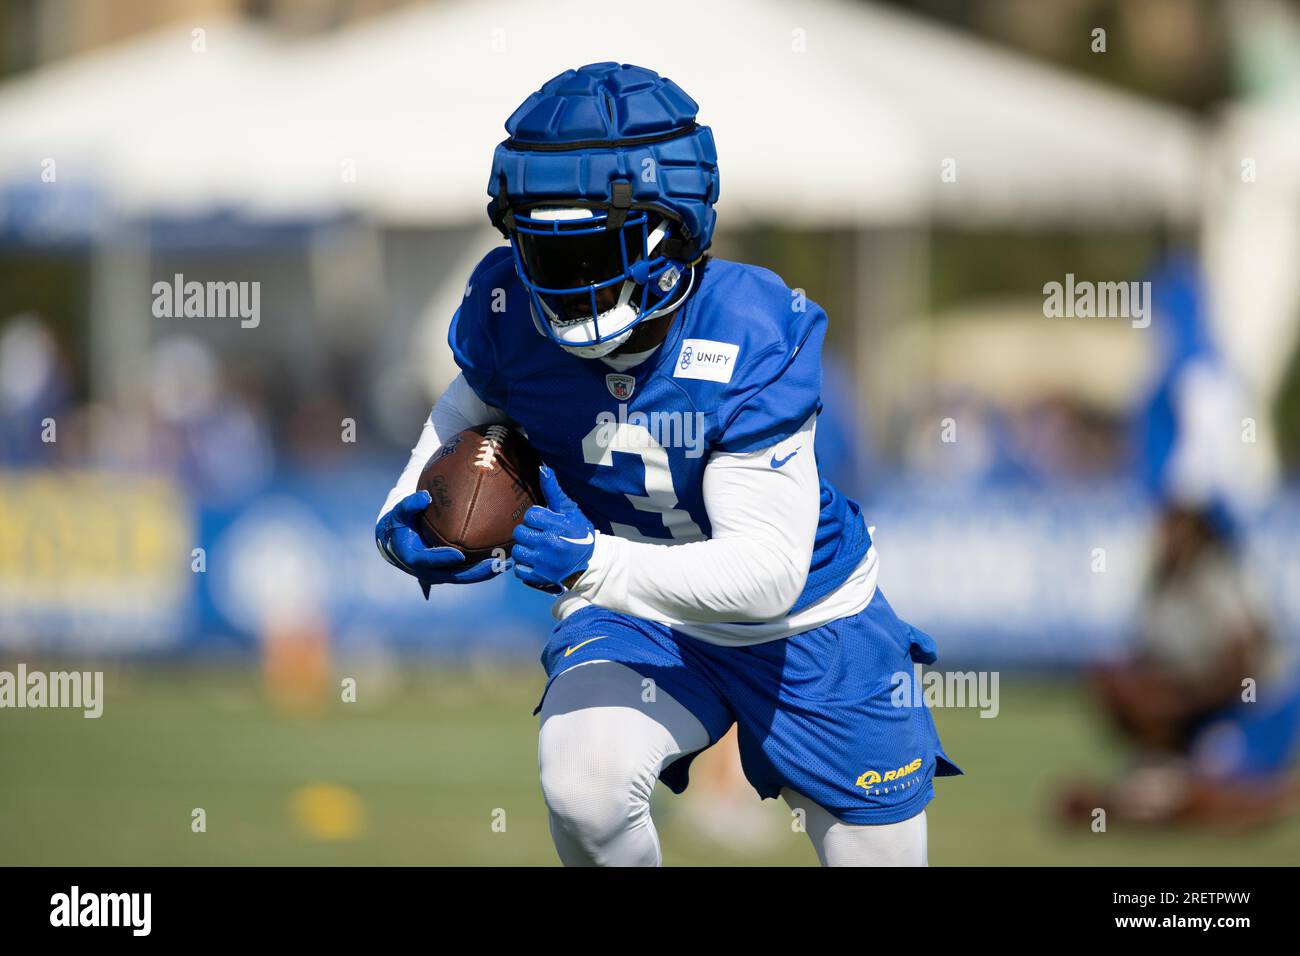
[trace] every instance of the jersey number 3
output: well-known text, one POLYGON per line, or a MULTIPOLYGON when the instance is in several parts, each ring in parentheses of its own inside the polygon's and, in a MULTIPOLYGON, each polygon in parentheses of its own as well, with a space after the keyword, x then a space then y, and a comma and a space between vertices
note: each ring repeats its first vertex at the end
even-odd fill
MULTIPOLYGON (((643 425, 621 422, 597 425, 582 441, 584 461, 591 465, 614 467, 613 452, 637 455, 643 463, 646 495, 626 494, 627 499, 637 511, 658 515, 674 541, 697 541, 705 537, 687 511, 676 508, 679 500, 675 490, 667 452, 643 425)), ((663 539, 649 536, 635 526, 611 522, 612 533, 624 539, 662 543, 663 539)))

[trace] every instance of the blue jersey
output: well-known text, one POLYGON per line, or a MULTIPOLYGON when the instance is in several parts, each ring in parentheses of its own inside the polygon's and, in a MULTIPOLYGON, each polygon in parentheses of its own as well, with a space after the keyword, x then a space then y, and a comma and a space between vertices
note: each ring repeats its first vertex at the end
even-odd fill
MULTIPOLYGON (((754 266, 713 259, 697 271, 698 287, 682 307, 662 345, 642 364, 618 373, 602 360, 574 357, 538 334, 530 308, 530 297, 516 276, 508 246, 491 251, 475 269, 450 329, 449 344, 468 383, 483 401, 498 408, 514 421, 599 531, 637 540, 673 543, 706 539, 712 534, 702 492, 704 468, 713 452, 747 452, 768 447, 795 433, 820 410, 821 350, 826 327, 824 310, 790 290, 774 273, 754 266)), ((820 516, 806 586, 791 610, 791 614, 833 592, 865 558, 871 541, 857 504, 822 479, 820 516)))

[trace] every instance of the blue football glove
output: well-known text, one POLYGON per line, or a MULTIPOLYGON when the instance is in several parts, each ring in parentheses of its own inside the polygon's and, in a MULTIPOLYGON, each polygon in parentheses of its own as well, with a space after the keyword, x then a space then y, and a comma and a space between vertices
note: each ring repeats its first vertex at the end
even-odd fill
POLYGON ((381 553, 390 563, 417 578, 427 601, 432 585, 447 583, 465 584, 487 580, 511 567, 511 558, 488 558, 473 564, 467 564, 464 553, 453 547, 430 548, 425 546, 416 529, 421 514, 432 500, 427 491, 418 491, 400 500, 376 525, 376 543, 381 553))
POLYGON ((552 469, 543 465, 540 471, 540 482, 548 507, 531 506, 526 512, 522 523, 513 530, 514 546, 512 552, 515 575, 526 584, 551 593, 561 593, 566 587, 564 582, 587 568, 594 549, 595 529, 576 504, 561 489, 552 469))

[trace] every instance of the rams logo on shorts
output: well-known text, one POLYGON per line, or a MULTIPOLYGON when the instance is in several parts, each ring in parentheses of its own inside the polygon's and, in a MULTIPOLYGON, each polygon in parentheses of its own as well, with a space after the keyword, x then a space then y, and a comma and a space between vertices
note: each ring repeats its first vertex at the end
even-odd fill
POLYGON ((864 771, 857 779, 855 785, 869 790, 879 784, 897 781, 917 771, 922 766, 922 758, 918 757, 906 765, 887 772, 882 776, 878 771, 872 770, 864 771))
POLYGON ((865 788, 869 788, 881 782, 881 776, 877 771, 869 770, 859 776, 856 782, 856 786, 865 788))

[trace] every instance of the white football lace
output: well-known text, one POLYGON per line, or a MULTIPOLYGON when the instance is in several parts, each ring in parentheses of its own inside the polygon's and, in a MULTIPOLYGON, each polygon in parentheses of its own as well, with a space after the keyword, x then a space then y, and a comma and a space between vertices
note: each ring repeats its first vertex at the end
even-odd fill
POLYGON ((479 468, 493 469, 496 455, 507 436, 507 429, 500 425, 492 425, 487 428, 474 463, 479 468))

